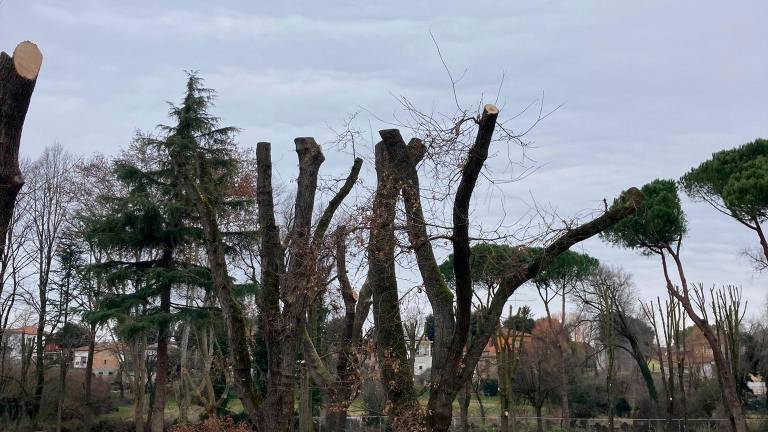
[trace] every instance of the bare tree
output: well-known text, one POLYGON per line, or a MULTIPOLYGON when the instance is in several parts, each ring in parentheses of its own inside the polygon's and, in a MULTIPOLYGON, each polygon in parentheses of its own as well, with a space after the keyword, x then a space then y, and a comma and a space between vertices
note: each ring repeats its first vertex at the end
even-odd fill
POLYGON ((391 248, 394 248, 393 220, 399 189, 404 195, 408 234, 435 318, 435 335, 430 398, 427 409, 427 424, 432 430, 445 431, 451 426, 453 400, 471 377, 487 342, 495 330, 506 301, 520 286, 535 276, 559 255, 573 245, 602 231, 633 212, 642 196, 636 189, 630 189, 604 214, 587 223, 566 228, 534 254, 521 247, 518 255, 510 258, 508 275, 503 280, 478 324, 477 336, 469 340, 469 332, 473 293, 473 282, 470 266, 469 206, 472 194, 487 158, 499 111, 494 105, 487 105, 477 118, 469 117, 463 124, 476 124, 476 139, 467 151, 453 205, 451 234, 446 237, 453 243, 455 283, 455 296, 447 287, 437 265, 422 205, 416 165, 421 161, 427 150, 421 140, 413 138, 407 146, 397 130, 380 131, 382 140, 376 147, 377 184, 369 249, 369 276, 374 298, 374 315, 377 327, 377 348, 394 415, 414 419, 417 415, 418 405, 413 391, 403 334, 391 248))
POLYGON ((4 249, 0 250, 0 376, 5 376, 8 345, 8 340, 5 336, 5 332, 19 311, 15 306, 20 299, 23 301, 24 281, 30 277, 29 267, 34 259, 34 255, 25 247, 32 227, 28 212, 29 206, 28 194, 22 191, 19 196, 6 233, 4 244, 4 249))
MULTIPOLYGON (((653 329, 655 341, 656 356, 659 362, 661 380, 665 395, 665 402, 667 430, 671 432, 673 428, 672 419, 680 413, 687 419, 687 408, 685 382, 680 379, 686 367, 685 363, 684 330, 685 313, 680 304, 673 296, 669 295, 668 299, 662 304, 661 299, 657 296, 655 304, 653 301, 642 305, 643 313, 653 329), (674 383, 677 376, 679 383, 674 383), (676 410, 678 403, 681 408, 676 410), (680 390, 676 389, 679 384, 680 390)), ((688 370, 689 377, 694 371, 688 370)))
POLYGON ((63 230, 71 213, 71 189, 73 181, 72 171, 74 160, 59 144, 45 149, 41 156, 30 165, 27 184, 30 196, 30 217, 32 225, 29 247, 35 256, 34 266, 37 277, 37 292, 34 301, 38 316, 36 346, 35 350, 36 364, 36 381, 33 412, 37 415, 42 398, 45 374, 44 351, 48 314, 49 286, 51 273, 54 266, 54 255, 59 244, 63 230))

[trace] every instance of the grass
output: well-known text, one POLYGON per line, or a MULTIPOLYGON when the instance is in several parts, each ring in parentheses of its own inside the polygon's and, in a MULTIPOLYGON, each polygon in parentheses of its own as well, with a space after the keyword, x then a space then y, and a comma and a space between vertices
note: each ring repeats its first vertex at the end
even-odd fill
MULTIPOLYGON (((117 400, 114 404, 116 410, 103 415, 104 418, 112 419, 133 420, 133 404, 130 402, 122 400, 117 400)), ((169 397, 164 410, 166 419, 171 421, 175 420, 179 417, 180 413, 178 405, 174 397, 169 397)), ((203 411, 203 408, 193 404, 189 410, 188 416, 190 420, 196 420, 203 411)), ((242 411, 242 406, 239 400, 236 401, 240 411, 242 411)), ((147 397, 147 404, 149 403, 149 399, 147 397)), ((231 406, 236 404, 230 404, 231 406)))

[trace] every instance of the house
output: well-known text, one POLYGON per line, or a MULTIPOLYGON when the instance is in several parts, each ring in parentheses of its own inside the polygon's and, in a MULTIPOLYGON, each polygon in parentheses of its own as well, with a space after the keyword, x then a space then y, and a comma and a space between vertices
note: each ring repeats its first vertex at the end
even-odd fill
POLYGON ((432 365, 432 342, 426 339, 418 340, 414 360, 414 375, 418 375, 430 369, 432 365))
MULTIPOLYGON (((146 358, 151 361, 156 360, 157 356, 158 343, 153 343, 146 346, 145 351, 146 358)), ((173 351, 179 349, 174 341, 169 341, 168 346, 168 352, 173 351)))
POLYGON ((652 356, 647 359, 647 364, 648 368, 651 373, 659 373, 661 370, 661 364, 658 358, 654 356, 652 356))
POLYGON ((766 396, 766 383, 763 377, 759 375, 748 374, 748 378, 747 385, 748 387, 755 396, 766 396))
POLYGON ((20 359, 22 355, 22 352, 31 352, 35 349, 37 333, 37 324, 14 328, 6 329, 2 338, 2 350, 10 359, 20 359))
POLYGON ((531 334, 506 328, 501 328, 495 336, 490 338, 486 344, 476 367, 475 374, 482 379, 498 379, 497 346, 508 346, 518 351, 525 345, 530 344, 532 336, 531 334))
MULTIPOLYGON (((96 344, 94 351, 93 368, 92 373, 96 376, 113 376, 117 375, 120 367, 120 360, 116 353, 115 348, 112 344, 96 344)), ((73 352, 73 367, 76 369, 86 369, 89 352, 88 346, 77 347, 73 352)))
POLYGON ((700 329, 696 327, 691 327, 690 332, 685 338, 685 354, 687 366, 686 371, 689 374, 693 374, 701 378, 710 379, 714 378, 716 373, 716 369, 713 350, 710 348, 709 344, 700 329))

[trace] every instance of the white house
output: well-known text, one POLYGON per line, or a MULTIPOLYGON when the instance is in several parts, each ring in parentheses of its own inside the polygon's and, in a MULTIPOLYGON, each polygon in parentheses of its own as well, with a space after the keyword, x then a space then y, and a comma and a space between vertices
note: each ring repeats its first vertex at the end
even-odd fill
POLYGON ((414 375, 419 375, 427 370, 431 368, 432 362, 432 352, 431 348, 432 342, 428 340, 424 339, 418 342, 418 344, 415 355, 414 368, 414 375))
POLYGON ((23 347, 26 352, 34 351, 37 334, 37 325, 29 325, 24 327, 8 329, 3 332, 2 349, 10 359, 21 359, 22 349, 23 347))

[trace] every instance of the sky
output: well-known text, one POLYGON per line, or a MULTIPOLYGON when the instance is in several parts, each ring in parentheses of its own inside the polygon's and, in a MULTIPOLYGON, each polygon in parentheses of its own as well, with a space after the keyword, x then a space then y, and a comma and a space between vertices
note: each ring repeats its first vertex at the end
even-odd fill
MULTIPOLYGON (((591 215, 625 189, 659 178, 677 178, 716 152, 768 135, 768 56, 766 52, 768 3, 761 1, 722 2, 718 1, 471 1, 409 2, 311 1, 260 2, 246 1, 168 1, 0 0, 0 49, 9 52, 22 40, 36 41, 45 56, 22 138, 22 154, 32 158, 56 141, 75 154, 114 153, 128 144, 137 129, 148 130, 167 120, 167 102, 181 99, 186 70, 196 70, 219 95, 215 111, 225 123, 241 128, 240 145, 253 148, 258 141, 272 141, 277 180, 290 185, 298 169, 291 139, 310 135, 327 144, 352 113, 358 113, 355 121, 371 136, 402 112, 397 97, 406 97, 425 111, 450 112, 455 105, 451 84, 430 33, 438 44, 446 65, 457 80, 456 95, 463 107, 498 101, 505 119, 543 97, 545 111, 561 106, 525 136, 531 145, 524 153, 516 146, 494 147, 489 169, 495 178, 515 178, 521 172, 515 161, 536 169, 519 181, 479 185, 472 210, 474 224, 511 226, 536 204, 566 218, 591 215)), ((753 318, 768 297, 768 276, 754 272, 743 251, 758 246, 755 234, 706 205, 683 199, 690 229, 682 251, 689 280, 708 285, 741 285, 753 318)), ((632 273, 638 298, 646 300, 665 294, 658 260, 590 240, 575 248, 632 273)), ((350 167, 350 154, 326 147, 325 177, 340 176, 350 167)), ((517 305, 539 303, 534 292, 524 289, 514 297, 517 305)), ((509 124, 522 131, 534 120, 535 108, 509 124)), ((373 169, 368 163, 362 181, 372 185, 373 169)), ((401 271, 404 287, 416 277, 406 269, 401 271)), ((359 150, 370 153, 370 141, 359 150)))

